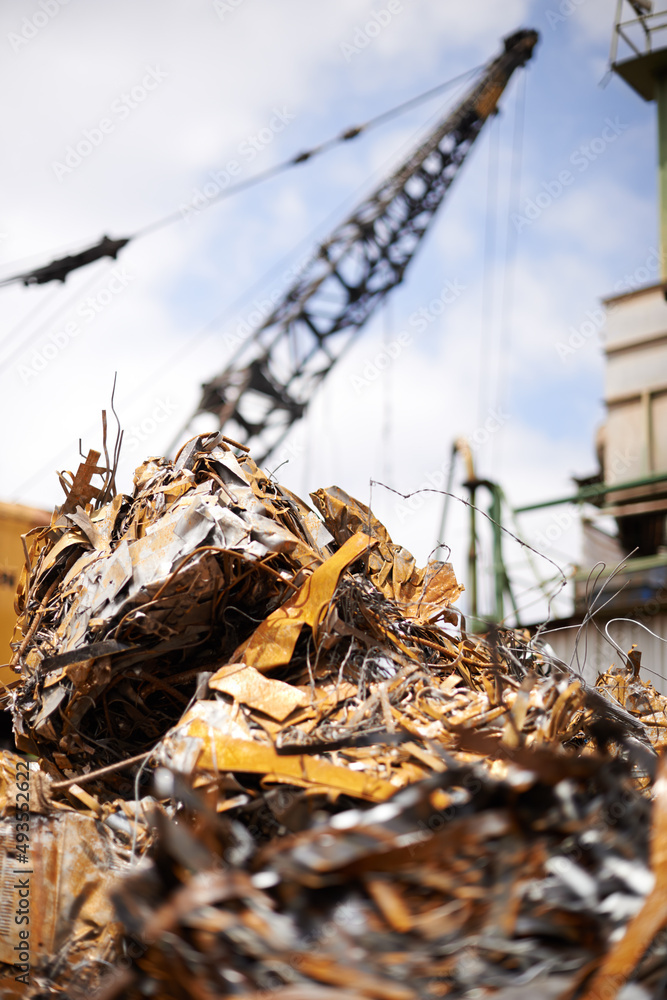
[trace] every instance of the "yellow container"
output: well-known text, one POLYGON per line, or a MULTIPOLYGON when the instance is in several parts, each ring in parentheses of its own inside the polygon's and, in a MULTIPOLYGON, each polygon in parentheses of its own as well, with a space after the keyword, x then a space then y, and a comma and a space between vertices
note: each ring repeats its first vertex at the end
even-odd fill
POLYGON ((25 558, 21 536, 33 528, 50 524, 51 514, 45 511, 16 504, 0 503, 0 682, 5 683, 16 679, 16 674, 1 665, 8 663, 12 653, 10 643, 17 617, 14 607, 15 593, 25 558))

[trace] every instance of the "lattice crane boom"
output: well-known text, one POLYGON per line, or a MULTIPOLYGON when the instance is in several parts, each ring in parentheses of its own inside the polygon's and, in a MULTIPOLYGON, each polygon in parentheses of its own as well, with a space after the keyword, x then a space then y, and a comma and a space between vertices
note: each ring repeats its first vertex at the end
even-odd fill
POLYGON ((533 30, 522 30, 504 39, 504 51, 488 65, 457 107, 443 119, 395 172, 388 178, 321 244, 308 265, 271 314, 237 352, 223 372, 204 385, 197 413, 212 412, 228 433, 249 445, 260 464, 272 453, 305 410, 316 389, 383 298, 403 280, 403 276, 448 189, 488 117, 497 110, 497 104, 514 71, 530 59, 539 35, 533 30))

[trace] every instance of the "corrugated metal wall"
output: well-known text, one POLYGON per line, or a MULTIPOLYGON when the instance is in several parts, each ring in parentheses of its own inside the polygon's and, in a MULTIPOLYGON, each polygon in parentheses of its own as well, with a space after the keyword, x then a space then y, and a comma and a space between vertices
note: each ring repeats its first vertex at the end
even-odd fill
MULTIPOLYGON (((582 672, 585 680, 590 683, 595 683, 596 677, 613 663, 618 664, 622 661, 618 652, 605 637, 605 622, 600 621, 597 628, 591 623, 582 629, 577 640, 578 628, 573 628, 545 633, 544 637, 558 657, 582 672)), ((657 635, 652 635, 637 623, 628 621, 612 621, 608 626, 609 634, 626 653, 635 643, 642 654, 641 679, 650 681, 662 694, 667 694, 667 641, 667 612, 659 611, 652 615, 647 615, 644 625, 657 635)))

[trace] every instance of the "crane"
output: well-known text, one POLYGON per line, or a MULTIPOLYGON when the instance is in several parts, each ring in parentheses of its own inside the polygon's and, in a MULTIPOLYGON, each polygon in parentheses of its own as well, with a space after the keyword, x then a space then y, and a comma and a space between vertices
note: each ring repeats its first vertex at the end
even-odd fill
POLYGON ((79 253, 54 260, 45 266, 0 280, 0 286, 21 281, 26 286, 33 284, 43 284, 54 280, 65 281, 69 273, 104 257, 109 257, 116 259, 119 252, 130 242, 130 238, 112 239, 106 235, 96 244, 79 253))
POLYGON ((514 71, 529 60, 539 37, 535 30, 521 30, 505 38, 502 54, 491 60, 456 108, 440 121, 405 161, 322 242, 304 269, 269 316, 240 345, 224 370, 203 385, 199 405, 186 425, 185 432, 199 413, 211 413, 217 418, 219 427, 245 442, 260 465, 273 452, 304 413, 316 389, 382 300, 399 284, 448 189, 489 116, 496 113, 498 102, 514 71))

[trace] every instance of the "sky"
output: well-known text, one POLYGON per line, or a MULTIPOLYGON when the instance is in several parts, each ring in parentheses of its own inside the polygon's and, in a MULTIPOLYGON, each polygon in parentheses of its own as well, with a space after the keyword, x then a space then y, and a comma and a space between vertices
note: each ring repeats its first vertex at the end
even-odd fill
MULTIPOLYGON (((508 502, 504 523, 547 557, 533 559, 543 581, 576 564, 581 533, 571 505, 511 520, 510 508, 573 493, 572 476, 596 472, 595 431, 604 420, 604 296, 658 281, 655 110, 606 69, 616 0, 472 0, 465 4, 428 0, 335 0, 142 0, 16 0, 0 7, 5 154, 1 161, 0 278, 112 237, 125 237, 173 212, 175 223, 133 242, 119 255, 72 273, 64 284, 0 287, 0 499, 49 508, 63 499, 56 471, 76 469, 81 448, 101 448, 101 420, 117 372, 116 407, 125 435, 117 486, 129 493, 133 469, 149 456, 165 454, 199 401, 200 385, 223 369, 229 356, 225 335, 255 321, 268 295, 284 291, 313 248, 382 180, 463 93, 460 88, 231 199, 208 205, 205 193, 224 189, 494 58, 505 36, 522 27, 538 29, 541 38, 530 65, 516 73, 453 184, 403 282, 331 373, 274 461, 278 479, 300 495, 336 484, 372 507, 394 538, 424 563, 439 541, 447 546, 460 579, 467 581, 468 515, 462 502, 451 500, 443 538, 438 532, 454 440, 465 436, 471 445, 477 476, 500 483, 508 502), (387 366, 384 353, 424 306, 434 317, 387 366), (437 305, 447 288, 457 290, 443 310, 437 305)), ((525 551, 509 541, 505 552, 524 622, 545 614, 525 551)), ((466 497, 464 463, 456 462, 453 493, 466 497)), ((481 584, 482 611, 490 610, 491 581, 486 571, 481 584)), ((550 607, 553 615, 569 612, 567 588, 550 607)), ((488 564, 491 534, 482 522, 479 542, 488 564)), ((480 489, 477 500, 486 510, 490 498, 480 489)))

